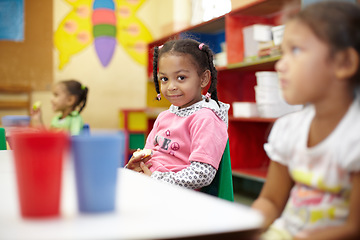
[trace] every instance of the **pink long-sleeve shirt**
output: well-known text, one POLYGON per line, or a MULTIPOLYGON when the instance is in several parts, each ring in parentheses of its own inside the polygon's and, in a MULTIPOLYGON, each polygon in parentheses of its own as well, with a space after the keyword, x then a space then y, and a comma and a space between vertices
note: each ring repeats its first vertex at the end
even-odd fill
POLYGON ((217 170, 228 138, 227 127, 227 123, 222 117, 226 115, 227 120, 227 112, 228 108, 216 111, 206 107, 206 103, 201 103, 197 104, 200 105, 199 109, 189 113, 184 110, 182 114, 174 113, 174 107, 161 113, 156 120, 152 130, 147 139, 145 148, 153 149, 153 154, 151 160, 152 166, 150 169, 151 171, 166 172, 177 172, 189 166, 193 162, 199 162, 209 164, 217 170))

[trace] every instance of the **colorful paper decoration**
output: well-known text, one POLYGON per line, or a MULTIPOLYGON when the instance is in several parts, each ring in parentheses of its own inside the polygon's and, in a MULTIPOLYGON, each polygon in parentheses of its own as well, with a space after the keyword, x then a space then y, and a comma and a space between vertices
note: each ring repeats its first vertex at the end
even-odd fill
POLYGON ((138 10, 145 0, 64 0, 72 6, 72 10, 64 18, 59 25, 54 35, 55 46, 59 53, 59 69, 61 69, 70 62, 71 57, 80 52, 93 43, 98 57, 102 66, 106 67, 110 63, 116 48, 118 42, 132 58, 141 65, 145 65, 147 54, 147 43, 152 40, 152 36, 146 27, 136 15, 138 10))

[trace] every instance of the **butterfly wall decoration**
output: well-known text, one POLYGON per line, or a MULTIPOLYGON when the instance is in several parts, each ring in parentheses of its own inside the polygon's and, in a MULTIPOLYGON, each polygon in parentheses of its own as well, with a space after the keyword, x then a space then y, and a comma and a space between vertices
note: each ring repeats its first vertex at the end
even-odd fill
POLYGON ((92 45, 94 46, 97 56, 102 66, 105 67, 110 63, 117 45, 121 45, 130 57, 140 64, 145 66, 147 53, 147 43, 151 41, 152 37, 149 31, 140 19, 136 15, 137 11, 146 0, 63 0, 71 5, 72 9, 62 20, 54 34, 54 43, 59 55, 59 67, 60 71, 70 61, 71 57, 92 45))

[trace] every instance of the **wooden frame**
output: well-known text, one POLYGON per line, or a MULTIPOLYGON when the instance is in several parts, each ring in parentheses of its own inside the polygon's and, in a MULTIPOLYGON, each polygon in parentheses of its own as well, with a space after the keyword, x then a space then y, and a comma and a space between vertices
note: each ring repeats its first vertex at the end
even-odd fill
POLYGON ((25 95, 26 99, 13 100, 13 97, 11 99, 7 100, 0 100, 0 110, 11 110, 26 109, 29 114, 30 114, 31 98, 32 93, 32 89, 30 85, 17 85, 13 84, 15 85, 0 85, 0 94, 3 95, 13 96, 18 97, 20 98, 20 95, 25 95))

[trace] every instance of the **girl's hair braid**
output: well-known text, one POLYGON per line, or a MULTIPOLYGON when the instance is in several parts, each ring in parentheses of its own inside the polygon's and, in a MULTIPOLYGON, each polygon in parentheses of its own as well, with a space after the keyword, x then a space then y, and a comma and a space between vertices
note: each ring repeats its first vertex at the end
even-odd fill
POLYGON ((211 94, 211 98, 217 102, 219 105, 218 101, 217 90, 217 71, 214 65, 213 60, 213 54, 211 50, 207 45, 203 45, 200 50, 204 51, 207 55, 209 64, 209 69, 211 73, 211 83, 209 88, 207 92, 211 94))
POLYGON ((73 106, 73 110, 74 109, 77 107, 79 107, 79 113, 83 110, 86 104, 87 100, 88 88, 79 82, 75 80, 65 80, 60 82, 62 85, 63 83, 70 95, 74 95, 76 98, 76 100, 73 106))
POLYGON ((156 91, 159 97, 160 92, 157 73, 158 63, 159 58, 165 53, 176 54, 188 54, 192 56, 192 61, 196 67, 197 65, 199 77, 205 70, 210 70, 211 74, 211 83, 209 88, 208 93, 211 94, 211 98, 218 103, 217 89, 217 71, 213 63, 213 54, 210 48, 206 45, 195 40, 191 39, 178 39, 176 40, 171 40, 167 42, 163 45, 159 47, 154 47, 153 66, 153 75, 156 91))
POLYGON ((160 90, 159 86, 157 70, 158 66, 158 61, 159 47, 156 46, 154 49, 153 60, 153 79, 155 86, 155 90, 156 88, 157 96, 156 98, 159 102, 160 98, 160 90))

